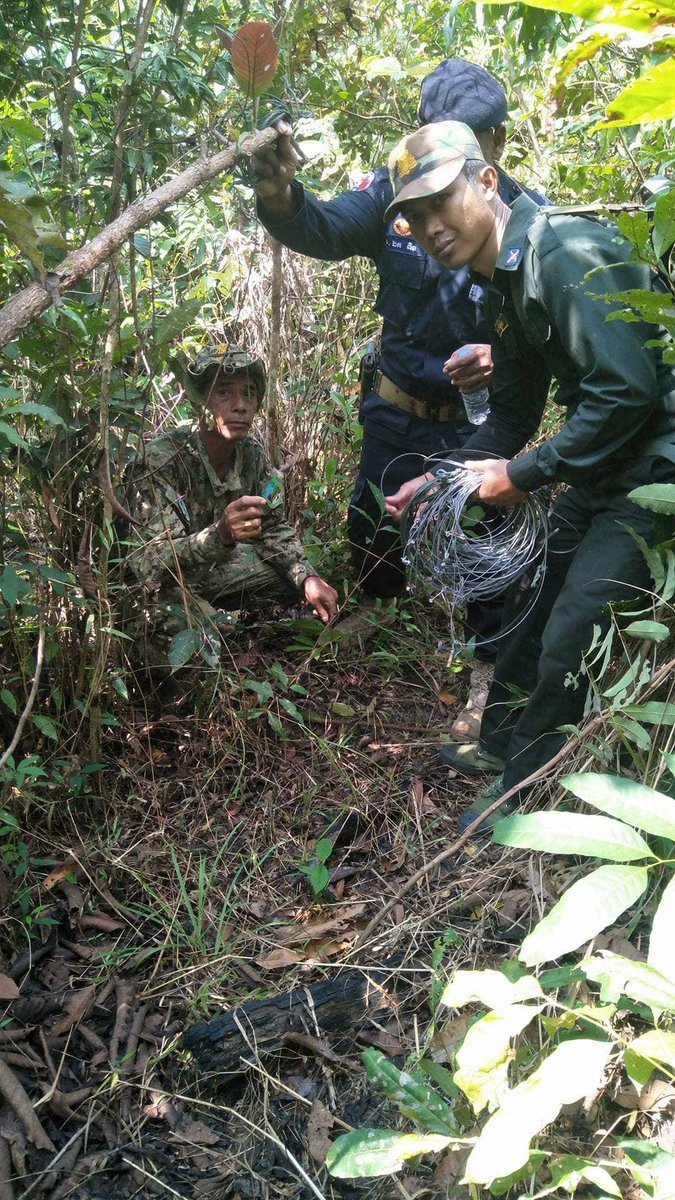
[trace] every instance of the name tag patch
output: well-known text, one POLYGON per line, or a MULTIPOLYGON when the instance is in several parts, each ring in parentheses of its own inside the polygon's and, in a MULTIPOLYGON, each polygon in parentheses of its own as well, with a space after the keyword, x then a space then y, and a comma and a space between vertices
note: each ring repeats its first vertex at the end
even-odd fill
POLYGON ((386 247, 389 249, 407 256, 414 256, 420 258, 424 258, 424 253, 420 246, 411 238, 405 236, 401 236, 389 231, 386 236, 385 241, 386 247))

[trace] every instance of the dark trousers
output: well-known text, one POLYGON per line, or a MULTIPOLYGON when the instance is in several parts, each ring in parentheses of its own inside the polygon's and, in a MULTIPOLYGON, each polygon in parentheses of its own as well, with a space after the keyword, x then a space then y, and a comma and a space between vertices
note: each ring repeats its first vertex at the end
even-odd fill
POLYGON ((645 459, 591 488, 578 486, 562 492, 555 502, 544 583, 533 605, 538 583, 520 580, 507 596, 505 625, 525 614, 498 651, 495 673, 481 727, 481 745, 507 762, 504 781, 509 789, 541 766, 559 750, 568 735, 560 731, 561 725, 578 724, 583 717, 590 687, 582 662, 593 641, 595 626, 604 634, 610 625, 609 604, 628 600, 646 603, 653 584, 641 550, 621 523, 625 523, 652 545, 654 514, 628 501, 627 494, 632 488, 653 482, 675 480, 675 467, 662 459, 645 459), (513 689, 529 694, 529 699, 518 704, 513 689))
MULTIPOLYGON (((402 548, 398 528, 381 510, 377 495, 370 484, 386 496, 394 494, 402 484, 424 472, 427 456, 440 456, 457 450, 476 428, 467 422, 442 422, 410 416, 374 393, 369 393, 362 407, 363 440, 357 481, 348 512, 348 527, 352 556, 364 591, 372 595, 387 598, 403 593, 406 583, 405 568, 402 563, 402 548)), ((502 602, 498 600, 469 606, 466 624, 467 637, 475 636, 481 644, 498 632, 501 624, 502 602)), ((495 656, 491 647, 479 646, 476 657, 489 658, 495 656)))

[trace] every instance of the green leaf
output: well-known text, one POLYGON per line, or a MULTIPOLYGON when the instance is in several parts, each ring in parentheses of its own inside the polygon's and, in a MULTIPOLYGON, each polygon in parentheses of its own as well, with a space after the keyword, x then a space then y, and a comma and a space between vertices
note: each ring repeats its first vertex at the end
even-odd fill
MULTIPOLYGON (((605 118, 590 128, 590 134, 598 130, 627 125, 637 125, 659 121, 667 121, 675 116, 675 58, 669 57, 663 62, 649 69, 629 84, 607 105, 605 118)), ((675 23, 675 14, 671 14, 671 23, 675 23)))
POLYGON ((153 257, 151 244, 148 237, 139 233, 135 233, 133 236, 133 244, 136 251, 143 257, 150 259, 153 257))
POLYGON ((551 1174, 550 1184, 535 1193, 533 1200, 537 1200, 561 1189, 569 1193, 574 1193, 581 1182, 585 1180, 600 1188, 607 1195, 621 1197, 621 1190, 608 1170, 593 1161, 573 1154, 568 1154, 547 1164, 551 1174))
POLYGON ((12 610, 19 600, 31 592, 31 587, 8 562, 6 563, 0 576, 0 594, 8 607, 12 610))
POLYGON ((560 782, 577 797, 588 804, 643 830, 648 833, 675 840, 675 800, 647 786, 629 779, 598 773, 575 773, 562 778, 560 782))
POLYGON ((160 347, 169 344, 183 332, 185 328, 193 322, 199 313, 204 303, 203 299, 192 299, 179 304, 167 315, 157 322, 152 342, 153 346, 160 347))
POLYGON ((624 631, 627 635, 638 638, 653 641, 658 643, 664 641, 668 638, 670 632, 668 626, 660 622, 649 620, 637 620, 626 626, 624 631))
POLYGON ((33 723, 40 732, 54 741, 59 741, 59 733, 53 721, 49 717, 42 715, 36 715, 32 717, 33 723))
POLYGON ((401 1070, 377 1048, 370 1048, 363 1052, 363 1060, 369 1078, 376 1087, 382 1090, 389 1100, 397 1105, 402 1114, 426 1130, 444 1135, 458 1133, 458 1123, 451 1106, 431 1088, 421 1072, 415 1069, 401 1070))
POLYGON ((628 493, 628 498, 639 506, 655 512, 665 513, 670 516, 675 515, 675 484, 665 483, 663 484, 652 484, 639 487, 628 493))
POLYGON ((30 450, 28 443, 23 439, 13 427, 0 419, 0 432, 6 437, 9 442, 26 450, 30 450))
POLYGON ((29 259, 39 276, 43 274, 44 264, 44 259, 39 246, 39 236, 34 224, 32 214, 25 204, 16 202, 5 195, 0 195, 0 225, 4 225, 7 236, 19 249, 24 256, 29 259))
POLYGON ((12 693, 5 688, 0 691, 0 698, 4 704, 8 707, 13 714, 17 714, 17 703, 15 698, 12 693))
POLYGON ((512 1173, 525 1164, 529 1157, 531 1140, 556 1118, 562 1106, 573 1103, 595 1090, 601 1081, 612 1047, 612 1043, 579 1038, 559 1045, 528 1078, 509 1093, 499 1110, 488 1121, 467 1162, 464 1182, 490 1184, 494 1178, 512 1173))
POLYGON ((317 843, 315 847, 315 855, 319 860, 321 862, 326 862, 332 853, 333 849, 333 842, 331 838, 322 838, 317 843))
POLYGON ((304 724, 304 718, 298 707, 293 702, 286 698, 279 698, 279 706, 284 709, 288 714, 300 724, 304 724))
POLYGON ((515 1004, 510 1007, 489 1013, 470 1026, 456 1055, 457 1069, 453 1079, 466 1095, 476 1113, 487 1107, 493 1110, 498 1107, 508 1092, 508 1069, 513 1057, 511 1049, 511 1039, 519 1034, 542 1009, 544 1005, 529 1005, 515 1004))
POLYGON ((656 700, 650 700, 643 704, 627 704, 623 711, 628 716, 633 716, 638 721, 644 721, 646 725, 675 725, 675 704, 669 704, 656 700))
POLYGON ((570 854, 609 859, 614 862, 627 862, 646 857, 655 857, 647 843, 637 832, 621 822, 607 818, 560 810, 521 814, 501 819, 494 827, 493 838, 498 844, 525 848, 559 854, 570 854))
MULTIPOLYGON (((642 1061, 649 1060, 648 1075, 640 1074, 640 1082, 643 1086, 650 1077, 656 1063, 666 1066, 675 1072, 675 1033, 659 1029, 652 1029, 634 1039, 627 1048, 624 1054, 627 1069, 631 1058, 635 1057, 642 1061)), ((629 1071, 629 1075, 633 1080, 633 1076, 629 1071)))
MULTIPOLYGON (((599 24, 604 27, 628 30, 650 31, 675 23, 675 11, 670 0, 662 0, 658 3, 651 4, 648 0, 618 0, 610 6, 599 0, 522 0, 522 3, 538 8, 568 13, 587 21, 599 24)), ((506 4, 511 0, 494 0, 495 3, 506 4)))
POLYGON ((328 885, 330 881, 330 874, 327 868, 321 864, 301 864, 298 869, 308 877, 314 897, 321 895, 328 885))
POLYGON ((675 1012, 675 984, 650 965, 605 952, 603 955, 582 960, 579 965, 588 979, 601 983, 601 1001, 615 1004, 623 995, 650 1008, 657 1018, 663 1012, 675 1012))
POLYGON ((439 1001, 448 1007, 459 1008, 469 1003, 480 1002, 489 1008, 497 1010, 506 1009, 517 1003, 530 999, 538 999, 544 996, 539 982, 532 976, 523 975, 512 983, 501 971, 487 970, 457 970, 447 985, 439 1001))
POLYGON ((554 960, 582 945, 617 920, 618 916, 639 899, 648 886, 649 875, 645 868, 612 864, 600 867, 574 884, 527 937, 523 943, 519 956, 529 967, 554 960))
POLYGON ((447 1147, 452 1139, 439 1135, 403 1134, 393 1130, 362 1129, 338 1136, 331 1146, 326 1156, 326 1165, 330 1174, 337 1178, 370 1178, 396 1174, 406 1161, 421 1154, 439 1152, 447 1147))
POLYGON ((55 425, 64 426, 66 423, 56 410, 46 405, 30 401, 26 401, 18 404, 13 404, 2 411, 2 415, 9 418, 17 414, 38 416, 43 420, 55 425))
MULTIPOLYGON (((499 1177, 493 1180, 490 1186, 490 1192, 495 1197, 501 1197, 518 1184, 527 1180, 536 1173, 548 1156, 545 1151, 537 1150, 532 1150, 526 1164, 517 1171, 507 1176, 499 1177)), ((522 1194, 526 1194, 527 1190, 523 1189, 522 1194)))
POLYGON ((611 717, 611 723, 618 731, 624 735, 627 740, 635 745, 640 749, 646 752, 651 751, 652 739, 648 732, 637 722, 625 717, 621 714, 614 713, 611 717))
POLYGON ((666 751, 661 751, 662 755, 673 777, 675 777, 675 753, 670 752, 666 751))
POLYGON ((675 985, 675 961, 673 955, 673 932, 675 928, 675 876, 668 883, 664 890, 653 918, 647 960, 649 965, 655 968, 675 985))
POLYGON ((168 659, 173 673, 187 663, 200 649, 202 642, 202 634, 200 630, 192 628, 182 630, 172 637, 168 652, 168 659))

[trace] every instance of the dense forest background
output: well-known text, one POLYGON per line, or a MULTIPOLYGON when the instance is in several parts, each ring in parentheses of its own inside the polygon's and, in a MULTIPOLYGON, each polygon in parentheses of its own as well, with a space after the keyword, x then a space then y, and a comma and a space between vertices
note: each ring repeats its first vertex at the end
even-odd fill
MULTIPOLYGON (((0 0, 0 909, 0 1197, 220 1196, 453 1195, 467 1158, 451 1147, 436 1170, 416 1168, 400 1182, 332 1192, 323 1167, 330 1131, 397 1124, 385 1094, 427 1135, 409 1151, 438 1150, 471 1127, 471 1114, 448 1117, 421 1089, 433 1081, 453 1106, 458 1094, 449 1071, 468 1028, 464 1015, 442 1024, 439 1005, 451 966, 501 967, 501 984, 456 985, 447 1007, 481 1000, 502 1031, 493 1062, 475 1059, 477 1075, 529 1069, 568 1044, 580 1046, 579 1058, 549 1072, 559 1080, 599 1061, 577 1037, 614 1047, 605 1091, 574 1109, 556 1092, 551 1119, 567 1104, 542 1150, 525 1151, 527 1186, 666 1200, 672 1195, 675 1038, 661 1018, 675 1009, 674 981, 566 965, 542 977, 551 1008, 514 1050, 523 1015, 503 1005, 536 998, 538 984, 523 983, 514 947, 585 868, 512 849, 452 860, 411 888, 415 872, 454 843, 454 812, 464 785, 433 773, 433 748, 467 687, 460 660, 448 658, 446 615, 412 599, 382 618, 367 647, 324 638, 317 621, 234 626, 222 644, 200 629, 174 655, 177 688, 158 703, 149 694, 119 622, 125 469, 142 439, 191 416, 171 371, 171 357, 219 340, 243 345, 268 361, 271 381, 257 431, 286 480, 286 509, 323 574, 339 586, 347 613, 355 603, 343 523, 359 450, 358 364, 377 327, 374 269, 366 259, 320 264, 283 251, 258 224, 244 153, 113 245, 61 295, 61 265, 135 204, 194 165, 241 143, 280 108, 289 111, 306 158, 299 178, 321 197, 358 185, 415 122, 420 81, 444 56, 468 57, 499 77, 511 102, 505 169, 562 204, 622 205, 617 221, 639 254, 667 276, 675 237, 672 120, 675 115, 675 8, 670 0, 557 0, 540 6, 371 0, 230 6, 169 0, 0 0), (365 1086, 350 1044, 338 1055, 307 1027, 301 1066, 259 1065, 215 1108, 184 1075, 183 1029, 225 1007, 336 974, 336 967, 396 963, 405 1001, 364 1038, 390 1061, 368 1060, 365 1086), (270 95, 253 105, 234 78, 222 37, 254 19, 275 25, 282 62, 270 95), (614 1126, 657 1147, 648 1163, 625 1141, 621 1181, 596 1131, 614 1126), (406 1057, 427 1065, 408 1096, 387 1072, 406 1057), (24 298, 46 287, 51 301, 34 320, 23 316, 24 298), (632 1037, 653 1037, 647 1057, 621 1058, 632 1037), (654 176, 663 179, 655 211, 640 208, 654 176), (377 897, 391 906, 378 932, 368 925, 377 897), (656 1061, 666 1093, 642 1098, 656 1061), (348 1100, 337 1104, 333 1073, 348 1100)), ((596 647, 593 715, 560 769, 607 771, 643 793, 623 793, 615 815, 635 825, 656 805, 647 832, 674 839, 670 623, 675 561, 671 542, 650 560, 656 595, 633 634, 596 647)), ((654 887, 604 945, 638 960, 656 923, 650 970, 668 973, 672 855, 660 839, 652 862, 654 887)), ((591 883, 585 900, 554 927, 560 955, 593 937, 580 912, 597 913, 596 930, 612 925, 634 900, 601 902, 591 883)), ((627 315, 642 308, 675 332, 672 294, 633 297, 627 315)), ((379 1145, 378 1176, 403 1167, 400 1140, 379 1145)), ((569 853, 609 858, 620 873, 603 841, 579 834, 569 853)), ((508 1191, 483 1164, 469 1181, 508 1191)), ((540 937, 525 964, 547 963, 540 937)), ((475 1078, 466 1093, 485 1107, 475 1078)))

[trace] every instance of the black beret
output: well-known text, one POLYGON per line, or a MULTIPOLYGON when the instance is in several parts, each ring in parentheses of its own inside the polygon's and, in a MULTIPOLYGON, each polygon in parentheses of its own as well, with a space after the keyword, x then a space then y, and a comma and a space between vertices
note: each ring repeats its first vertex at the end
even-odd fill
POLYGON ((475 132, 479 133, 504 123, 507 116, 507 102, 504 90, 495 78, 480 66, 458 58, 451 58, 443 61, 435 70, 425 77, 421 88, 419 112, 419 121, 421 125, 448 120, 463 122, 475 132))

